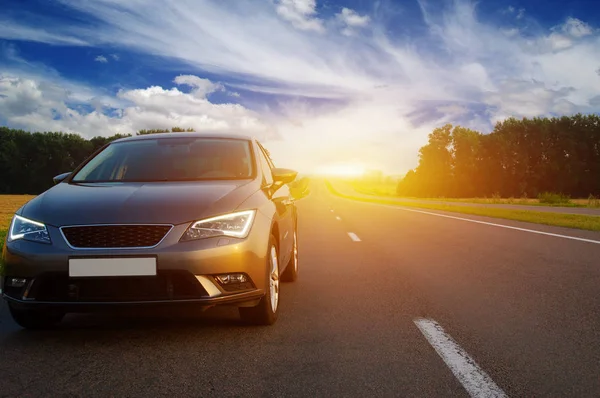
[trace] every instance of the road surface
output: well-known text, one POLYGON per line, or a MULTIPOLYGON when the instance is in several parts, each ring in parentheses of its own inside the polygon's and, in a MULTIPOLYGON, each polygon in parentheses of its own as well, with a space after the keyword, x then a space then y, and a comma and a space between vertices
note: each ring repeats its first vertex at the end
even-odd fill
POLYGON ((495 396, 526 397, 600 396, 600 243, 600 234, 486 218, 360 203, 332 196, 323 184, 313 186, 311 195, 298 203, 300 214, 300 278, 296 283, 283 285, 279 321, 272 327, 245 327, 238 322, 235 309, 213 309, 203 313, 126 313, 114 316, 69 315, 58 330, 38 332, 20 330, 10 319, 4 304, 0 307, 0 397, 107 397, 304 396, 311 397, 356 396, 442 397, 495 396))

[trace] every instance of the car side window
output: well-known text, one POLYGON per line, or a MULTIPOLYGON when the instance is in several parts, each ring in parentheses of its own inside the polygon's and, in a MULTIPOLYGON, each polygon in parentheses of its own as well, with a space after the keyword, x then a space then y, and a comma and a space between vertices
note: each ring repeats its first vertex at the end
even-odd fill
POLYGON ((260 161, 261 167, 263 171, 263 184, 269 186, 273 184, 274 182, 271 171, 272 167, 270 163, 268 158, 264 152, 263 148, 259 145, 258 157, 260 161))

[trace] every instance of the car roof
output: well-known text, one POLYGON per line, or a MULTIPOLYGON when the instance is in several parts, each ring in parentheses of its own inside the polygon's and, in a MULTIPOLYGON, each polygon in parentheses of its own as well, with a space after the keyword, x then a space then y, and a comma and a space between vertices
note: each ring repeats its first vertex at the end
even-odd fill
POLYGON ((238 139, 242 139, 251 141, 255 141, 254 137, 248 135, 233 133, 209 132, 176 132, 174 133, 162 133, 139 135, 118 139, 112 142, 114 143, 119 142, 143 140, 157 139, 174 138, 186 138, 190 137, 205 138, 238 139))

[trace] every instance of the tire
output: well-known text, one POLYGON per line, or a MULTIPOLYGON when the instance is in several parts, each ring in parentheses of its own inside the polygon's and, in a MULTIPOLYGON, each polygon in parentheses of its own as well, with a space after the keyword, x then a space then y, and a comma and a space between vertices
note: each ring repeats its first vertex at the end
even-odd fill
POLYGON ((52 310, 41 310, 17 309, 10 305, 9 306, 9 310, 14 321, 20 326, 25 329, 38 330, 49 329, 61 322, 65 314, 63 312, 52 310))
POLYGON ((297 280, 298 276, 298 241, 297 226, 294 229, 294 242, 292 251, 292 255, 284 271, 281 276, 281 282, 293 282, 297 280))
POLYGON ((278 260, 279 255, 275 237, 271 234, 267 256, 266 266, 267 276, 266 293, 257 306, 248 308, 244 307, 239 308, 240 317, 244 323, 255 325, 271 325, 275 323, 278 317, 279 299, 279 290, 280 284, 278 260))

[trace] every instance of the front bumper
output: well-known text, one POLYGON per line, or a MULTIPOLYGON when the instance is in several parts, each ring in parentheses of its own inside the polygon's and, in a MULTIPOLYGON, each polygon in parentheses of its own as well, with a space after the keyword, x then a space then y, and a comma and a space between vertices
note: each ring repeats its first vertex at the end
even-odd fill
POLYGON ((148 306, 156 307, 181 306, 190 306, 203 308, 207 308, 219 305, 229 305, 246 307, 258 305, 259 301, 264 295, 263 290, 255 290, 242 293, 238 293, 214 298, 182 299, 168 300, 123 301, 113 302, 91 302, 79 301, 51 302, 19 299, 3 294, 3 298, 15 308, 22 309, 36 309, 57 308, 63 311, 75 313, 103 311, 111 311, 117 309, 131 309, 148 306))
POLYGON ((74 312, 122 306, 189 304, 207 307, 224 304, 243 306, 255 305, 266 292, 268 233, 260 233, 270 228, 269 219, 258 215, 247 239, 223 238, 212 238, 187 242, 178 242, 188 225, 176 225, 158 246, 152 249, 123 249, 113 250, 85 249, 77 250, 69 247, 57 228, 48 226, 53 244, 49 245, 20 240, 5 244, 0 263, 0 286, 3 298, 16 307, 57 307, 74 312), (157 276, 133 278, 128 277, 76 278, 69 277, 69 258, 120 258, 137 256, 156 257, 157 276), (232 273, 247 274, 248 282, 233 288, 221 285, 214 276, 232 273), (14 277, 26 281, 22 287, 11 286, 14 277))

